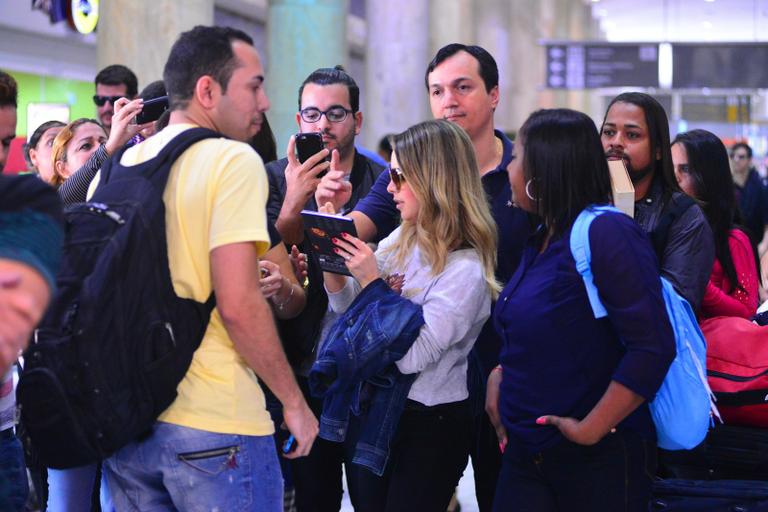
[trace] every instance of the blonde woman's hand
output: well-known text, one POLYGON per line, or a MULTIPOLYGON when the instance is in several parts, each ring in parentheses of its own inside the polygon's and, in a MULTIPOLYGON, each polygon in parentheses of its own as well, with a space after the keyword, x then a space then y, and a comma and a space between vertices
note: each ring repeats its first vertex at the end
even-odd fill
POLYGON ((360 284, 364 288, 373 281, 379 277, 379 273, 376 260, 373 251, 366 243, 355 237, 346 233, 342 233, 340 238, 333 238, 332 241, 336 247, 334 251, 345 259, 347 267, 352 275, 360 284))

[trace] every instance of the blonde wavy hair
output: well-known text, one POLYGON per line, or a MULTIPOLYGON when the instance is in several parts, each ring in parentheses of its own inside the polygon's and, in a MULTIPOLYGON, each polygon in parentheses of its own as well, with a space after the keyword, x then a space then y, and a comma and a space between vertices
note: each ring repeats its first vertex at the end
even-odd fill
POLYGON ((57 167, 57 162, 67 162, 67 147, 75 135, 76 130, 81 126, 88 123, 92 123, 97 125, 103 129, 101 123, 94 119, 86 118, 80 118, 69 123, 58 133, 53 142, 51 155, 53 162, 53 173, 50 184, 57 188, 63 184, 67 177, 62 175, 57 167))
POLYGON ((473 146, 464 130, 452 123, 444 120, 431 120, 413 126, 404 132, 391 138, 392 146, 407 184, 419 202, 420 208, 415 222, 402 221, 398 243, 392 246, 396 262, 403 264, 407 255, 418 245, 431 268, 432 275, 436 275, 444 270, 449 252, 464 248, 474 248, 479 254, 484 271, 485 280, 494 299, 502 288, 495 277, 497 249, 497 232, 481 182, 473 146))

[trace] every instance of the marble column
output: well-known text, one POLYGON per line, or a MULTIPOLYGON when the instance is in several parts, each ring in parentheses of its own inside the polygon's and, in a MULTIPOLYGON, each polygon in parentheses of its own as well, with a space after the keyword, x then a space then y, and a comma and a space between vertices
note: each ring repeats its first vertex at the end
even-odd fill
POLYGON ((508 94, 501 100, 508 104, 507 116, 504 121, 507 128, 516 132, 531 112, 541 107, 541 91, 544 80, 544 51, 538 42, 542 36, 542 20, 540 16, 541 4, 538 0, 516 0, 511 7, 509 27, 510 64, 508 73, 506 77, 509 82, 508 94))
POLYGON ((99 70, 111 64, 122 64, 130 68, 138 77, 139 91, 150 82, 161 79, 164 66, 171 47, 181 32, 188 30, 197 25, 209 25, 213 24, 214 0, 186 0, 182 2, 174 0, 108 0, 100 3, 100 15, 97 38, 97 66, 99 70))
POLYGON ((331 67, 340 64, 346 67, 348 57, 347 26, 348 0, 269 0, 269 7, 267 27, 268 35, 268 63, 266 84, 271 106, 268 117, 278 145, 278 155, 283 155, 290 135, 297 131, 295 116, 298 105, 298 90, 301 84, 311 72, 320 67, 331 67))
POLYGON ((518 51, 511 43, 510 22, 513 5, 522 2, 528 3, 529 0, 517 0, 513 2, 506 0, 481 0, 476 11, 476 38, 477 44, 483 47, 495 58, 499 71, 499 88, 500 100, 495 113, 495 127, 506 132, 513 128, 511 124, 511 114, 512 106, 511 99, 512 79, 513 73, 518 72, 518 51))
POLYGON ((476 39, 476 31, 475 16, 479 9, 474 0, 430 0, 429 27, 430 42, 429 47, 430 56, 434 56, 438 49, 450 43, 472 44, 476 39))
POLYGON ((368 26, 368 39, 366 51, 366 102, 364 114, 366 120, 364 145, 374 149, 383 135, 401 131, 418 122, 431 118, 427 93, 424 83, 424 74, 431 57, 429 31, 430 22, 429 11, 429 0, 367 0, 366 6, 368 26))

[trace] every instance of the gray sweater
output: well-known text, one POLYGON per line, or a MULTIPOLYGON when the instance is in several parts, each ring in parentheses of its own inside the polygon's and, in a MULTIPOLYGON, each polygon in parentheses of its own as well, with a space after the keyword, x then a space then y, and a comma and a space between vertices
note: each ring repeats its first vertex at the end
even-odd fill
MULTIPOLYGON (((380 273, 383 277, 396 272, 405 275, 402 296, 422 306, 425 324, 413 345, 403 358, 396 363, 400 371, 405 374, 419 373, 409 393, 408 398, 428 406, 465 400, 468 396, 467 383, 467 356, 490 313, 491 295, 484 277, 482 263, 475 249, 462 249, 449 253, 445 268, 438 276, 431 276, 430 267, 422 260, 420 251, 417 246, 403 266, 395 266, 394 253, 385 250, 397 242, 402 228, 398 228, 380 243, 375 255, 380 273)), ((329 304, 333 311, 341 313, 347 309, 362 288, 353 278, 348 278, 345 287, 336 293, 329 293, 329 304)))

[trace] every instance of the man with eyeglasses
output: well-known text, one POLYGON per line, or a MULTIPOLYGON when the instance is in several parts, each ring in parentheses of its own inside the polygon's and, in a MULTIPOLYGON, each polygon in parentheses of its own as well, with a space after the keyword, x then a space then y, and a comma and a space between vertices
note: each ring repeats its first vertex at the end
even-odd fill
POLYGON ((106 130, 108 135, 111 128, 115 104, 120 98, 124 97, 130 99, 136 98, 138 91, 138 83, 136 75, 128 68, 122 65, 110 65, 101 70, 95 77, 95 94, 92 99, 97 108, 98 118, 106 130))
MULTIPOLYGON (((294 368, 300 386, 315 415, 319 417, 322 411, 322 401, 311 397, 308 388, 307 376, 326 332, 338 315, 328 311, 328 300, 323 285, 322 272, 308 243, 304 243, 303 223, 300 214, 301 209, 318 210, 314 194, 323 172, 333 168, 351 184, 351 193, 342 208, 352 208, 360 198, 366 195, 385 168, 356 151, 354 141, 362 126, 363 116, 359 109, 359 89, 353 78, 341 66, 317 69, 308 76, 299 88, 297 122, 299 132, 312 132, 321 134, 325 148, 301 164, 295 153, 295 136, 290 139, 287 149, 287 157, 267 164, 270 192, 267 207, 269 220, 274 223, 286 245, 297 244, 308 256, 309 286, 307 290, 307 306, 300 316, 287 322, 278 322, 281 338, 294 368)), ((341 508, 342 488, 342 464, 346 462, 344 445, 324 440, 318 437, 308 457, 291 460, 292 475, 296 489, 296 502, 298 511, 337 511, 341 508)))
POLYGON ((732 177, 736 196, 745 226, 749 229, 755 243, 759 245, 760 254, 765 253, 768 248, 768 203, 768 192, 757 172, 752 165, 752 148, 746 143, 741 142, 734 145, 730 151, 732 177))

